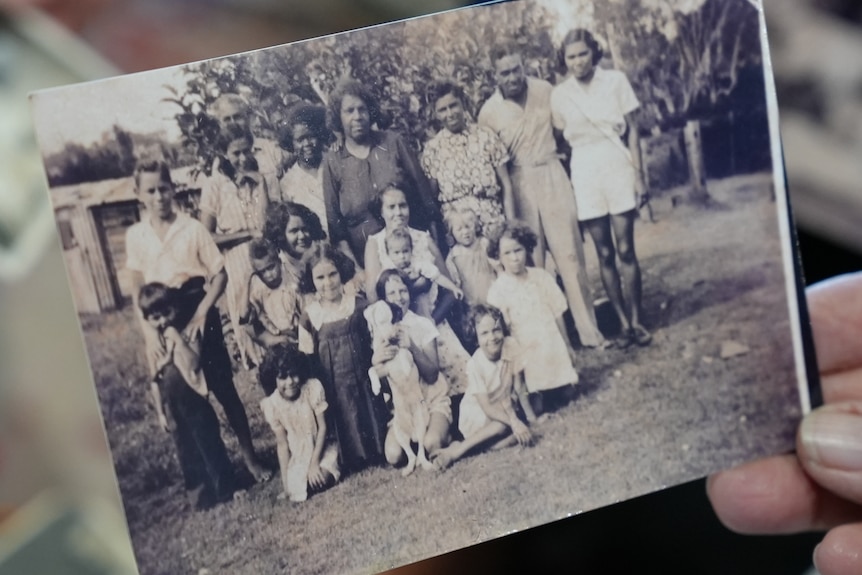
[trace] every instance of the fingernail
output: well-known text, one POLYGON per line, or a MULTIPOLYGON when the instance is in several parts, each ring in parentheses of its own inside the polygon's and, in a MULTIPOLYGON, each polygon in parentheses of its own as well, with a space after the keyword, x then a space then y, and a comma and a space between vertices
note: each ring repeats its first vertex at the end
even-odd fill
POLYGON ((824 467, 853 471, 862 470, 862 416, 847 413, 825 412, 813 412, 804 419, 801 426, 801 438, 808 457, 812 462, 824 467))

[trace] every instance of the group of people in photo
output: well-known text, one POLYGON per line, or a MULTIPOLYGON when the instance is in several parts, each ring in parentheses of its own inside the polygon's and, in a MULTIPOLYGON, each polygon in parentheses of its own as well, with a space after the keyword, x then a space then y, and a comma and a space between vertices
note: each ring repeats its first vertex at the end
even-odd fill
POLYGON ((207 110, 220 127, 212 173, 202 187, 198 220, 176 208, 171 170, 162 160, 142 161, 135 172, 135 189, 146 215, 126 233, 127 268, 135 280, 134 306, 143 330, 153 398, 161 427, 172 432, 185 484, 202 507, 231 499, 238 486, 209 396, 221 403, 247 470, 259 483, 274 477, 254 448, 247 412, 234 383, 235 368, 254 369, 264 395, 257 408, 274 434, 284 498, 298 502, 369 466, 392 465, 408 476, 416 467, 443 470, 462 457, 489 449, 533 443, 532 425, 571 399, 579 377, 576 348, 648 346, 652 336, 642 323, 640 271, 633 238, 639 199, 644 192, 637 131, 631 117, 640 105, 624 73, 601 67, 602 49, 589 30, 569 31, 558 51, 565 78, 556 85, 528 75, 518 45, 502 44, 489 51, 498 89, 472 118, 472 104, 454 79, 435 82, 425 104, 441 128, 417 153, 398 132, 382 128, 380 102, 366 85, 345 78, 321 103, 298 103, 289 110, 277 142, 253 134, 248 103, 237 94, 222 94, 207 110), (596 248, 602 284, 620 325, 619 333, 604 334, 597 325, 580 230, 586 231, 596 248), (228 314, 239 358, 231 358, 218 307, 228 314), (575 332, 566 327, 569 311, 575 332))

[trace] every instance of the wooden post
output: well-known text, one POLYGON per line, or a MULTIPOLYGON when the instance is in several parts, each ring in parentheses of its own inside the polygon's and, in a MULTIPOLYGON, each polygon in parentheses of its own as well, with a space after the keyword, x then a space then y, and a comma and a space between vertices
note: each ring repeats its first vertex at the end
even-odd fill
POLYGON ((707 203, 710 199, 707 189, 706 182, 706 176, 702 145, 701 128, 699 120, 689 120, 684 129, 684 137, 690 177, 689 182, 692 188, 690 199, 696 203, 707 203))
POLYGON ((620 70, 624 69, 624 65, 619 48, 618 41, 614 24, 609 22, 606 26, 607 41, 609 54, 614 64, 614 68, 620 70))

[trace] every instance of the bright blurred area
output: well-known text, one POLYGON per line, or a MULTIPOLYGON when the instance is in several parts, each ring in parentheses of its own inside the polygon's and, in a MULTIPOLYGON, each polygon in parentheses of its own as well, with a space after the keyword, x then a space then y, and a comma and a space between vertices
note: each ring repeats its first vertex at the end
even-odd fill
MULTIPOLYGON (((134 72, 269 46, 463 5, 453 0, 69 0, 0 0, 0 199, 0 573, 122 574, 135 572, 93 388, 55 232, 25 95, 33 90, 125 72, 134 72)), ((796 216, 804 229, 851 252, 862 252, 862 163, 862 67, 850 65, 862 51, 862 2, 833 0, 766 0, 766 8, 782 112, 782 127, 796 216)))

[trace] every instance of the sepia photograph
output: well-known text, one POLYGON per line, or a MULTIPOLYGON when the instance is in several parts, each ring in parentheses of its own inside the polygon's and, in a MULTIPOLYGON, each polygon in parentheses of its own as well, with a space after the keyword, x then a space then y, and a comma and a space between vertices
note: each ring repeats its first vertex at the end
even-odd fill
POLYGON ((752 459, 793 450, 796 425, 819 397, 786 189, 762 7, 756 0, 518 0, 492 3, 207 61, 34 93, 31 103, 59 236, 141 575, 379 572, 677 485, 752 459))

